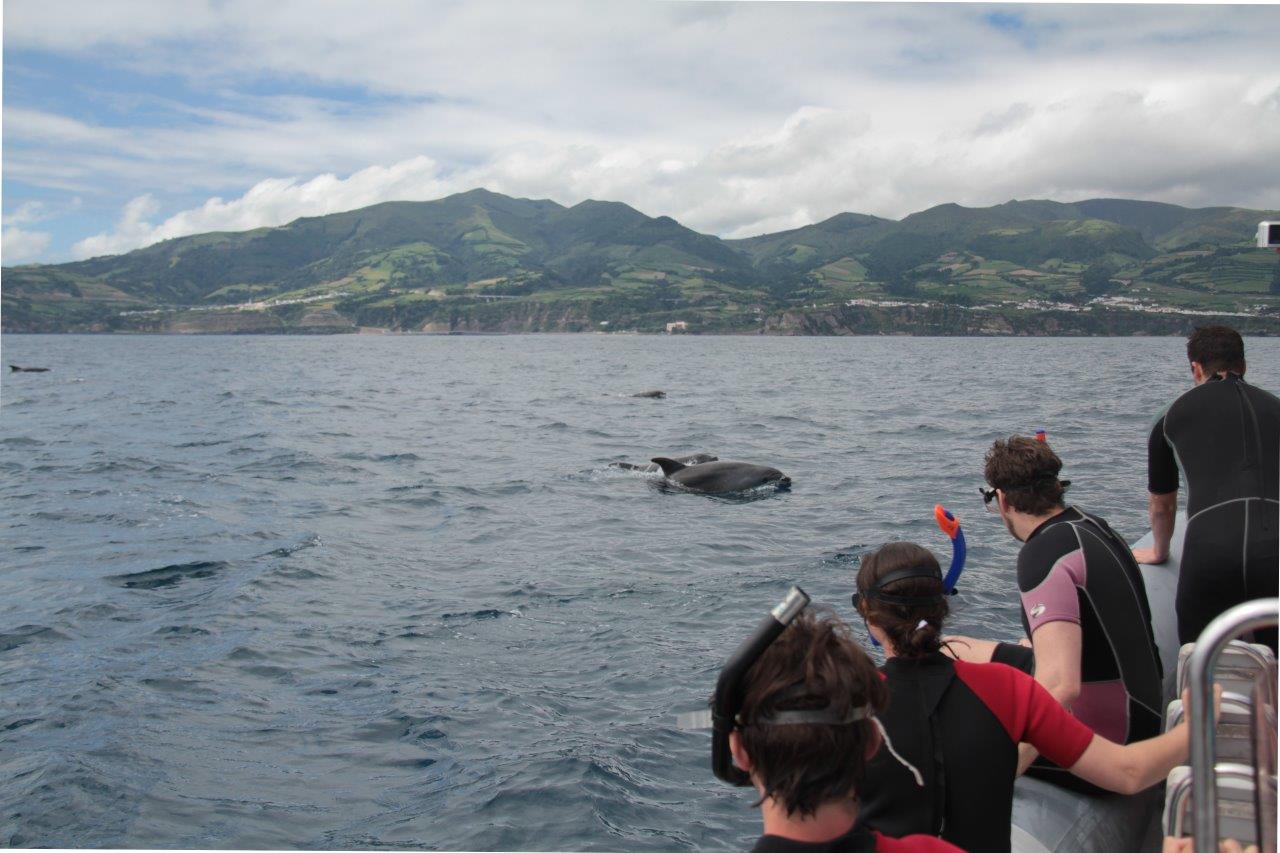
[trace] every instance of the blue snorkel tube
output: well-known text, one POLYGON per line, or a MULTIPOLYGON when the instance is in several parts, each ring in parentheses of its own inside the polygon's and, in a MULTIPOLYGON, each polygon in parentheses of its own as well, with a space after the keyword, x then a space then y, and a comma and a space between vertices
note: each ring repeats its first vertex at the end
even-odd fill
MULTIPOLYGON (((934 509, 934 517, 940 528, 951 539, 952 549, 952 558, 951 563, 943 579, 943 595, 955 595, 957 582, 964 568, 967 556, 967 544, 958 519, 938 503, 934 509)), ((880 579, 876 586, 881 586, 909 577, 920 576, 920 569, 908 569, 880 579)), ((878 588, 869 590, 865 594, 889 601, 899 598, 905 599, 896 603, 909 604, 914 603, 912 600, 879 592, 878 588)), ((873 646, 879 648, 881 644, 875 638, 868 627, 868 636, 873 646)), ((860 593, 853 593, 853 606, 857 610, 860 593)))
POLYGON ((964 568, 967 556, 967 546, 964 534, 958 519, 941 505, 937 504, 934 509, 934 516, 941 530, 948 535, 952 544, 952 561, 943 581, 944 594, 951 595, 957 594, 955 588, 958 580, 964 568))

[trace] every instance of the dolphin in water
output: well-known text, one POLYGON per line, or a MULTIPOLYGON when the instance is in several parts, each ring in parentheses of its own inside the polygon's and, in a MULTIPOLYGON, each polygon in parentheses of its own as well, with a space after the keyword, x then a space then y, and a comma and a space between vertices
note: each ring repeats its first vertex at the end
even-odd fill
POLYGON ((664 399, 666 396, 666 391, 656 390, 648 390, 631 395, 632 397, 637 398, 664 399))
POLYGON ((26 367, 10 364, 11 372, 49 372, 50 368, 38 367, 26 367))
MULTIPOLYGON (((695 453, 684 456, 677 457, 673 459, 685 466, 691 466, 709 462, 717 461, 718 457, 705 453, 695 453)), ((655 463, 639 465, 627 462, 611 462, 609 467, 625 470, 647 473, 654 473, 660 470, 659 466, 655 463)))
POLYGON ((790 488, 791 479, 775 468, 744 462, 723 460, 688 466, 675 459, 657 456, 651 461, 661 468, 666 480, 689 490, 710 494, 723 494, 742 491, 771 483, 781 489, 790 488))

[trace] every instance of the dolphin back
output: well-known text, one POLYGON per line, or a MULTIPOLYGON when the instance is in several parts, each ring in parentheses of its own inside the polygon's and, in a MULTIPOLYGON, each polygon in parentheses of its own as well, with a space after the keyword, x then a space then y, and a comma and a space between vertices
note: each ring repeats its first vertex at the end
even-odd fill
POLYGON ((774 482, 780 486, 789 486, 791 480, 776 468, 744 462, 728 461, 716 461, 688 467, 682 466, 673 473, 664 470, 670 480, 690 489, 712 494, 720 494, 746 490, 774 482))

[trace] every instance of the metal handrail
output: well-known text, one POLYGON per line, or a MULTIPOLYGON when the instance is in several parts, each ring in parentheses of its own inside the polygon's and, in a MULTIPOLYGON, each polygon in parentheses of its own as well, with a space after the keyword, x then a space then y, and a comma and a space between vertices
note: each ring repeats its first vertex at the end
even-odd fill
POLYGON ((1280 624, 1280 599, 1272 598, 1251 601, 1235 606, 1211 621, 1198 638, 1189 663, 1189 689, 1192 706, 1190 710, 1194 850, 1198 853, 1217 853, 1219 831, 1215 766, 1215 729, 1212 673, 1222 651, 1229 642, 1243 633, 1280 624))

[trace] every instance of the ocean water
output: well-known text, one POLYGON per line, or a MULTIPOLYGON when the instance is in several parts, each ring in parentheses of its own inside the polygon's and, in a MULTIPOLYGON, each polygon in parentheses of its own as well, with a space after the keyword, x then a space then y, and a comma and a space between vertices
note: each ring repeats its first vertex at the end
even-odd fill
MULTIPOLYGON (((994 438, 1044 427, 1065 462, 1071 497, 1134 540, 1145 531, 1145 433, 1160 408, 1191 385, 1181 339, 1000 339, 545 336, 495 337, 153 337, 5 336, 2 361, 53 368, 0 380, 0 845, 75 847, 740 850, 760 831, 751 793, 719 784, 709 772, 709 736, 675 730, 674 713, 703 706, 722 660, 793 582, 846 616, 857 556, 889 539, 914 539, 949 559, 949 544, 931 521, 935 501, 959 514, 972 548, 951 625, 958 631, 1011 638, 1019 630, 1012 568, 1017 545, 981 507, 981 456, 994 438), (729 500, 660 489, 656 476, 610 469, 609 462, 700 451, 773 465, 792 477, 793 490, 729 500), (654 387, 668 392, 665 401, 628 396, 654 387)), ((1251 380, 1274 391, 1280 384, 1280 340, 1248 340, 1251 380)))

